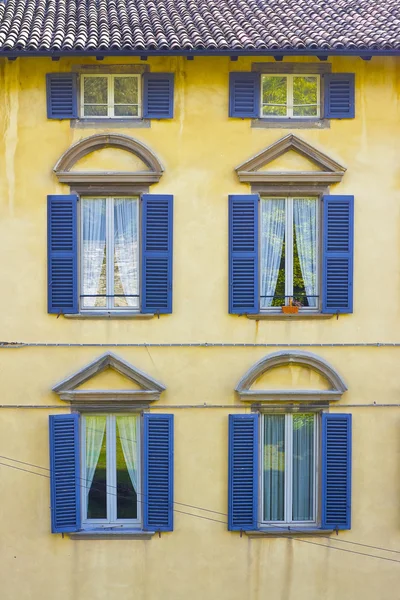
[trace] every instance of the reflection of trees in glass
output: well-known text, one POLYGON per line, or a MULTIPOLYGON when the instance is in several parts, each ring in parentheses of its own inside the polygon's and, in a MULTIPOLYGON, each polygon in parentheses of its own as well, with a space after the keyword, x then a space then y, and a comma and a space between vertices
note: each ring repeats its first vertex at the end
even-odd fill
POLYGON ((292 116, 291 109, 293 105, 293 116, 317 116, 318 112, 318 80, 316 76, 294 76, 290 80, 293 84, 293 93, 291 98, 289 95, 289 76, 262 76, 262 112, 263 116, 292 116))

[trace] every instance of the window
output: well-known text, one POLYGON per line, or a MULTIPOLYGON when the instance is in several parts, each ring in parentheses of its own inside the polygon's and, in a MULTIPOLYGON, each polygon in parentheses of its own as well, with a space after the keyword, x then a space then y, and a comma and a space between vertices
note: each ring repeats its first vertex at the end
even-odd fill
POLYGON ((316 414, 300 413, 296 414, 264 414, 262 418, 262 455, 261 459, 262 479, 262 510, 261 521, 267 523, 289 523, 308 524, 316 522, 317 509, 316 504, 317 474, 317 449, 318 423, 316 414))
POLYGON ((101 415, 86 415, 81 418, 83 452, 81 458, 85 484, 82 488, 82 522, 85 528, 129 525, 130 527, 141 522, 140 481, 140 444, 139 415, 101 415))
POLYGON ((312 310, 318 310, 318 239, 319 235, 318 198, 314 197, 297 198, 289 197, 263 197, 261 201, 260 230, 260 310, 273 310, 292 303, 303 309, 312 310))
POLYGON ((112 310, 119 309, 139 310, 139 197, 124 197, 120 198, 112 197, 94 198, 84 197, 81 203, 81 306, 82 310, 89 309, 112 310))
POLYGON ((268 75, 261 76, 261 117, 266 118, 294 118, 298 119, 309 118, 319 118, 320 114, 320 75, 268 75))
POLYGON ((107 75, 83 75, 81 78, 81 115, 85 117, 108 118, 141 118, 141 76, 125 74, 117 75, 107 75))

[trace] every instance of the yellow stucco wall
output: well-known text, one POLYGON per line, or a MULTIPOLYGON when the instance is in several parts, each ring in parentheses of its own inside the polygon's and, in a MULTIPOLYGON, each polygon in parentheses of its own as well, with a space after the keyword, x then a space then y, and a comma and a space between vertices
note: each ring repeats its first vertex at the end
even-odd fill
MULTIPOLYGON (((68 193, 69 187, 59 184, 51 169, 69 145, 102 129, 71 129, 69 121, 46 120, 45 73, 71 69, 71 64, 98 64, 94 59, 0 61, 0 251, 1 255, 0 340, 66 344, 59 347, 30 346, 0 350, 0 462, 8 463, 1 455, 48 468, 47 416, 70 408, 44 408, 48 405, 64 406, 50 388, 104 352, 108 345, 148 343, 148 347, 108 347, 117 354, 167 386, 158 403, 175 415, 175 501, 175 531, 147 541, 75 541, 50 534, 48 478, 0 466, 0 600, 199 600, 354 600, 398 600, 399 564, 313 545, 307 542, 398 559, 398 555, 343 543, 339 539, 400 550, 400 406, 397 367, 400 347, 361 347, 356 344, 400 342, 400 173, 399 169, 400 105, 400 63, 398 59, 331 59, 333 72, 356 72, 356 119, 332 122, 329 129, 295 131, 298 135, 348 168, 342 182, 330 188, 332 193, 355 194, 355 241, 354 314, 328 320, 295 321, 255 321, 227 314, 227 214, 229 193, 247 193, 250 188, 238 182, 234 168, 291 130, 251 128, 248 120, 228 119, 228 71, 251 69, 251 57, 232 62, 227 58, 149 59, 151 70, 175 72, 175 119, 152 122, 150 128, 117 129, 149 145, 166 168, 162 179, 151 191, 174 194, 174 314, 151 320, 73 320, 46 314, 46 194, 68 193), (353 529, 330 538, 284 539, 252 539, 226 530, 227 507, 227 414, 240 410, 233 388, 248 368, 281 344, 323 344, 309 349, 330 362, 344 378, 349 389, 340 402, 344 412, 353 412, 353 529), (151 344, 187 344, 196 342, 266 344, 273 347, 156 347, 151 344), (200 512, 185 504, 218 512, 200 512), (216 520, 206 520, 182 513, 190 513, 216 520), (211 408, 190 408, 206 404, 211 408), (33 405, 43 408, 17 408, 33 405)), ((105 156, 85 159, 90 168, 119 167, 121 154, 108 149, 105 156)), ((296 168, 297 159, 279 160, 282 168, 296 168)), ((303 378, 281 372, 282 381, 291 377, 305 386, 303 378)), ((104 374, 95 385, 112 385, 104 374)), ((105 59, 102 64, 119 64, 122 59, 105 59)), ((281 385, 278 377, 270 387, 281 385)))

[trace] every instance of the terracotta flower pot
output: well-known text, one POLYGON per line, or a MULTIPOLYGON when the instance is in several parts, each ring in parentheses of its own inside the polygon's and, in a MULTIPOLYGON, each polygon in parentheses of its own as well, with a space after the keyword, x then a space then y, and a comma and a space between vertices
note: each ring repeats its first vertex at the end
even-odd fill
POLYGON ((284 314, 297 314, 299 310, 299 307, 297 306, 290 305, 286 306, 283 306, 281 307, 284 314))

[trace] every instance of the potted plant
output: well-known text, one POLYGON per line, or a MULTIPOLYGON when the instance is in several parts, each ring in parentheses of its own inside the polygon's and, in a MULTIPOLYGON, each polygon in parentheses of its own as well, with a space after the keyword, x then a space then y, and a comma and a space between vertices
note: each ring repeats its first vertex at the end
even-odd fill
POLYGON ((292 297, 290 298, 289 299, 289 304, 281 307, 284 314, 297 314, 299 310, 302 306, 302 302, 295 300, 294 301, 292 297))

